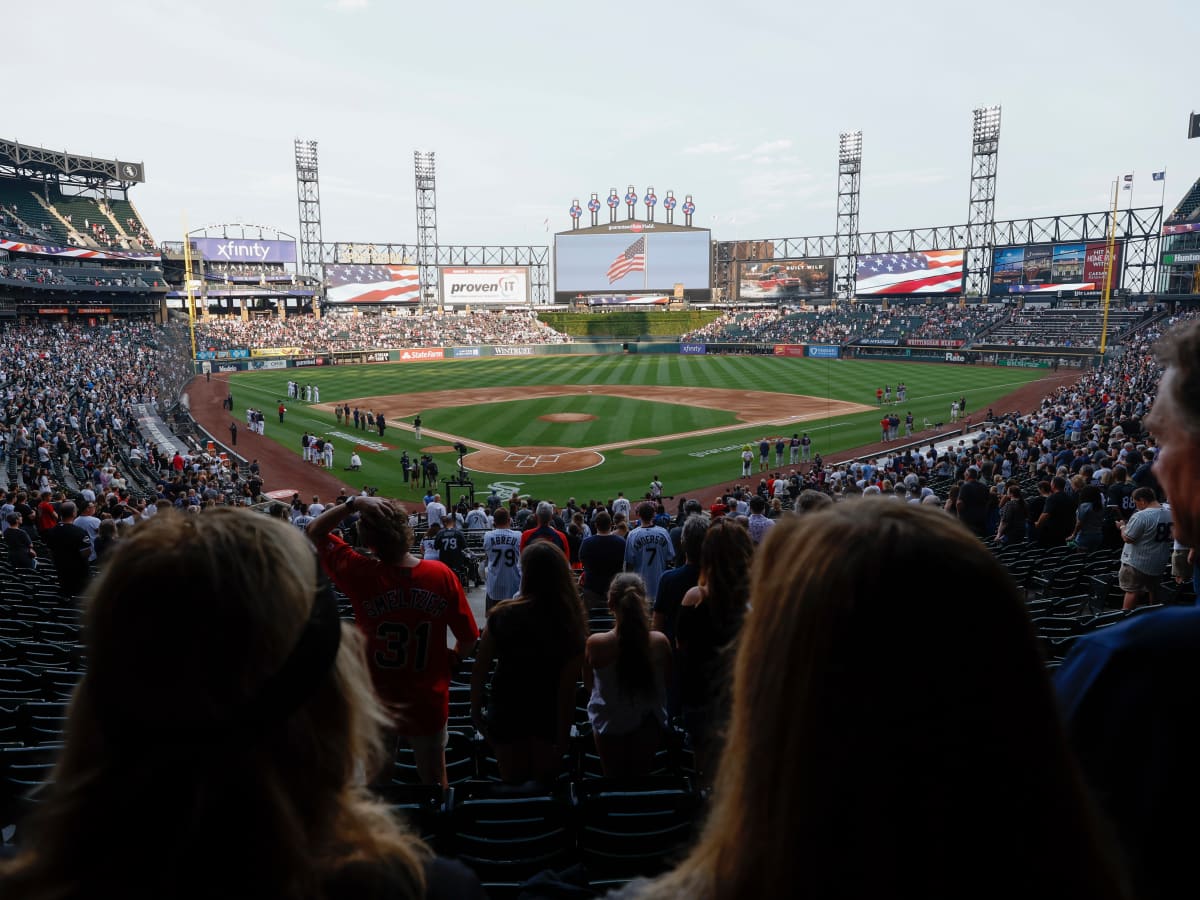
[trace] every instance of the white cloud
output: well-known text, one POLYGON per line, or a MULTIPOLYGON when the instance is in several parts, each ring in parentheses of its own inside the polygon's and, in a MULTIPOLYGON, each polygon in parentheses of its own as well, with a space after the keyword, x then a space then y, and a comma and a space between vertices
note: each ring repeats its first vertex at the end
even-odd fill
POLYGON ((736 145, 713 141, 704 142, 684 148, 683 152, 689 154, 703 155, 720 154, 728 153, 736 149, 736 145))
POLYGON ((777 140, 764 142, 756 147, 753 152, 756 155, 773 153, 782 150, 789 149, 792 145, 791 139, 779 139, 777 140))

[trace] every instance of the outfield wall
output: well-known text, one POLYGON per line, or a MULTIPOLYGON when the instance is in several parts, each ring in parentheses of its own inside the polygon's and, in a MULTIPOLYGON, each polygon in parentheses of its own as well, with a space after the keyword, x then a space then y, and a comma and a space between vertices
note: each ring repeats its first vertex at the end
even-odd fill
MULTIPOLYGON (((843 346, 835 344, 806 344, 671 342, 644 341, 640 342, 596 342, 538 345, 490 345, 356 350, 304 355, 268 355, 262 351, 231 350, 198 354, 195 364, 195 372, 230 373, 240 371, 270 370, 381 363, 401 363, 490 358, 528 358, 544 356, 630 354, 722 355, 772 355, 780 357, 830 359, 853 358, 868 360, 965 364, 978 363, 1048 369, 1058 354, 1042 354, 1015 348, 1006 352, 951 349, 923 347, 843 346)), ((1086 363, 1082 358, 1068 359, 1063 364, 1078 366, 1086 363)))

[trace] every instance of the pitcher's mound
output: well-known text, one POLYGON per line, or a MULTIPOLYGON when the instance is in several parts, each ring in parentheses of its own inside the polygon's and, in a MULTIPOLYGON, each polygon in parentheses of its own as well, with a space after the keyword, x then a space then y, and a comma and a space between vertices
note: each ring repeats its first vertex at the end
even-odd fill
POLYGON ((595 415, 580 413, 563 412, 561 413, 552 413, 539 416, 539 420, 558 423, 572 423, 590 421, 597 419, 595 415))
POLYGON ((462 464, 468 469, 490 473, 513 475, 519 474, 530 475, 556 474, 579 471, 601 465, 604 461, 603 455, 593 450, 583 450, 555 447, 515 447, 499 450, 480 450, 466 456, 462 464))

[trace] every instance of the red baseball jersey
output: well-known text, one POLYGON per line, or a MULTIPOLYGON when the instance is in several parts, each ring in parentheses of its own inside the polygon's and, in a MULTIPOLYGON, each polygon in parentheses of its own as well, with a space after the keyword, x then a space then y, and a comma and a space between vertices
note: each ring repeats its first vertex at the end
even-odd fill
POLYGON ((423 560, 411 568, 388 564, 359 553, 335 535, 329 535, 319 549, 322 564, 334 583, 352 601, 356 623, 368 640, 367 655, 376 691, 396 718, 397 728, 404 735, 430 735, 444 728, 448 715, 452 656, 446 640, 447 626, 461 643, 477 639, 479 631, 459 580, 447 566, 435 560, 423 560))

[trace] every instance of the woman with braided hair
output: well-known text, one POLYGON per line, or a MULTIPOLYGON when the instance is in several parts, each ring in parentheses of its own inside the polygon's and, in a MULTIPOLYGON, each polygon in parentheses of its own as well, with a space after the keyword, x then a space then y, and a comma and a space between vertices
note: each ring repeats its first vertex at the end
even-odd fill
POLYGON ((590 692, 588 711, 596 747, 606 775, 612 777, 647 775, 650 771, 666 724, 666 688, 671 649, 666 635, 650 629, 645 586, 640 576, 631 572, 614 576, 608 594, 608 608, 616 619, 613 630, 588 637, 585 649, 584 682, 590 692))

